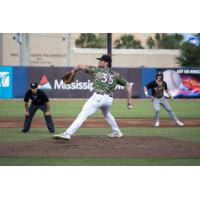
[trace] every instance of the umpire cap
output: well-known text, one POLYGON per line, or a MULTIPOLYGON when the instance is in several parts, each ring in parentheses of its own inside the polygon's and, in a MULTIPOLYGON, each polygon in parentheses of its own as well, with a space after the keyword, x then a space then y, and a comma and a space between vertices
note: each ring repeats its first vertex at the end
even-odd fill
POLYGON ((39 85, 35 82, 34 82, 30 84, 30 88, 32 89, 36 89, 38 86, 39 85))

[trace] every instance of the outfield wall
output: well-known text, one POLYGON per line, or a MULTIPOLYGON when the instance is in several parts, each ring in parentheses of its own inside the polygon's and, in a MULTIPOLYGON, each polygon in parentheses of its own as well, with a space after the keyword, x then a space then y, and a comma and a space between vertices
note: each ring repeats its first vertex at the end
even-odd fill
MULTIPOLYGON (((47 93, 50 98, 87 98, 91 96, 92 92, 92 82, 88 74, 80 71, 76 74, 75 82, 69 85, 65 85, 61 79, 64 74, 73 68, 67 67, 66 68, 60 67, 30 67, 0 66, 0 98, 23 98, 24 94, 29 87, 30 82, 39 82, 39 88, 43 89, 47 93)), ((144 98, 143 88, 146 84, 155 79, 155 76, 158 70, 163 71, 164 75, 164 79, 168 84, 169 89, 173 96, 177 98, 200 98, 200 68, 176 68, 172 69, 151 67, 130 68, 126 68, 114 68, 114 70, 120 72, 132 85, 132 89, 133 97, 140 98, 144 98)), ((125 88, 117 86, 114 98, 126 98, 125 88)))

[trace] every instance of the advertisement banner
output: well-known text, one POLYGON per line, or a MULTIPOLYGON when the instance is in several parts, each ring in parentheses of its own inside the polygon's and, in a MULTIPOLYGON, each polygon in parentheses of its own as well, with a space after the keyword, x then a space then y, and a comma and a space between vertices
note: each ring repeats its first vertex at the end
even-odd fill
MULTIPOLYGON (((87 98, 91 96, 92 94, 93 87, 91 86, 93 85, 89 75, 83 71, 81 71, 77 72, 75 79, 75 81, 69 85, 65 85, 63 81, 61 79, 65 73, 69 72, 72 68, 68 67, 65 68, 61 67, 30 67, 29 70, 29 79, 28 84, 30 84, 30 82, 38 82, 39 86, 40 89, 45 90, 49 97, 58 98, 87 98)), ((133 92, 133 96, 138 97, 140 96, 140 90, 141 86, 140 82, 141 76, 141 69, 137 68, 138 69, 132 68, 114 68, 114 70, 121 73, 133 86, 132 90, 133 92)), ((126 93, 124 87, 118 86, 117 85, 116 90, 116 91, 114 95, 115 98, 126 98, 126 93)))
POLYGON ((11 98, 13 97, 12 92, 12 82, 13 76, 12 71, 12 67, 0 67, 0 98, 11 98))
POLYGON ((170 92, 174 97, 179 98, 199 98, 200 96, 200 69, 198 68, 181 68, 177 69, 167 69, 163 70, 164 80, 165 81, 167 82, 168 88, 170 92))
MULTIPOLYGON (((142 68, 142 78, 140 79, 142 87, 141 86, 141 91, 140 98, 145 98, 144 89, 145 86, 152 81, 155 80, 156 74, 156 70, 157 72, 156 68, 142 68)), ((149 95, 151 95, 151 90, 148 91, 149 95)))
POLYGON ((13 67, 13 97, 16 98, 20 98, 24 97, 24 95, 27 89, 28 89, 27 85, 28 87, 28 73, 29 67, 13 67))

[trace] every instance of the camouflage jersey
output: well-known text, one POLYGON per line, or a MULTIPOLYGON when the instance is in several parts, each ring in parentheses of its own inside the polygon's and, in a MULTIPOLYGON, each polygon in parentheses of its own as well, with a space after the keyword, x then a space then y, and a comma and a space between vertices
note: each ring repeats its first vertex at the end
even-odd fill
POLYGON ((93 87, 95 92, 102 94, 106 94, 110 96, 114 96, 113 95, 115 88, 118 84, 122 86, 125 86, 127 82, 127 81, 122 75, 117 72, 113 71, 112 69, 107 67, 105 68, 96 67, 92 66, 88 66, 88 67, 86 70, 87 73, 92 77, 93 81, 93 87))

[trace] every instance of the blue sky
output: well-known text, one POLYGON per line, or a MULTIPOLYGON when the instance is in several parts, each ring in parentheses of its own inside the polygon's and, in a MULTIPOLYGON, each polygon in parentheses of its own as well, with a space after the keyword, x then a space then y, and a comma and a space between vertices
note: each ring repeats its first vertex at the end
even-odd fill
POLYGON ((181 33, 184 35, 185 39, 186 40, 187 40, 191 37, 192 37, 194 33, 181 33))

